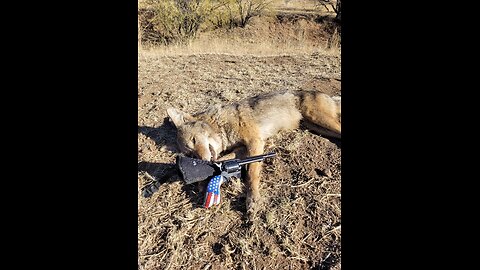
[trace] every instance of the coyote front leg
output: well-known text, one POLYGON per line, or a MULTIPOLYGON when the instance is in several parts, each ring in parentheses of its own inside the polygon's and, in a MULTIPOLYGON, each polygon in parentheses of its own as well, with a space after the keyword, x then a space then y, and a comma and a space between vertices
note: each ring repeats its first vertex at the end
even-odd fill
POLYGON ((227 160, 232 159, 243 159, 247 157, 246 155, 246 153, 247 155, 245 146, 242 145, 235 148, 229 153, 216 160, 218 162, 227 160))
MULTIPOLYGON (((261 198, 259 191, 259 187, 260 175, 262 166, 262 162, 256 162, 248 165, 247 182, 248 182, 247 201, 247 210, 252 211, 254 210, 256 204, 261 198)), ((263 154, 265 142, 259 139, 256 139, 246 143, 248 156, 252 156, 259 155, 263 154)))

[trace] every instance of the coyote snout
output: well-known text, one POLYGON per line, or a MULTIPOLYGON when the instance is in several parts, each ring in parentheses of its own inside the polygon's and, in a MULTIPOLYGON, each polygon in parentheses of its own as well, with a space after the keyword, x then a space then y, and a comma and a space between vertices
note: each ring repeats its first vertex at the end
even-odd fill
MULTIPOLYGON (((263 155, 265 140, 279 131, 298 128, 301 119, 307 128, 319 134, 340 139, 341 135, 341 100, 339 96, 332 97, 320 92, 304 91, 290 92, 286 91, 261 95, 233 104, 212 107, 203 112, 192 115, 173 108, 167 110, 168 115, 177 128, 177 141, 180 151, 188 155, 192 155, 205 160, 218 160, 222 154, 232 150, 234 155, 241 150, 246 150, 246 156, 263 155)), ((261 163, 253 163, 248 166, 247 180, 248 184, 247 199, 247 207, 249 211, 253 211, 256 204, 260 199, 259 186, 261 163)))

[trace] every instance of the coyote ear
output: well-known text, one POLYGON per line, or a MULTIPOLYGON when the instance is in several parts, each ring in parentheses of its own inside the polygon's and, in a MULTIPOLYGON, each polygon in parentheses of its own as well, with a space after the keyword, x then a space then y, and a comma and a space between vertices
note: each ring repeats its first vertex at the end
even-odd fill
POLYGON ((170 118, 173 122, 176 127, 178 127, 182 125, 186 122, 194 120, 193 116, 180 110, 173 108, 168 108, 167 110, 167 114, 168 114, 170 118))

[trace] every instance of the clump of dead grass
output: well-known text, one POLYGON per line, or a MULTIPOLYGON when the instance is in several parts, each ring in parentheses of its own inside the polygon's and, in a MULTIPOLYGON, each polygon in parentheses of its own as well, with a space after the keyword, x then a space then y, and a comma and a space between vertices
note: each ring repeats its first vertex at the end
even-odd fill
POLYGON ((324 55, 330 55, 337 56, 340 52, 337 47, 332 47, 313 45, 305 43, 295 42, 273 42, 269 41, 253 42, 238 42, 219 38, 215 38, 210 40, 201 39, 192 41, 187 44, 183 44, 164 46, 158 46, 142 49, 138 52, 142 55, 151 55, 170 56, 181 55, 204 54, 220 54, 243 55, 265 56, 284 55, 306 55, 316 53, 324 55))

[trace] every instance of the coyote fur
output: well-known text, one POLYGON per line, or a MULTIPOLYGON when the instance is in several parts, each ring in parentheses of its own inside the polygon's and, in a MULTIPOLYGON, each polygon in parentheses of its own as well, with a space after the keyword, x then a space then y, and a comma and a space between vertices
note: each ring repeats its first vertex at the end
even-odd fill
MULTIPOLYGON (((332 97, 324 93, 315 91, 284 91, 265 94, 254 97, 232 104, 211 106, 205 111, 192 115, 174 108, 167 109, 167 113, 177 130, 177 142, 180 151, 187 155, 191 155, 204 160, 218 161, 230 158, 240 158, 263 154, 266 139, 282 130, 289 130, 298 128, 301 121, 306 128, 318 134, 339 139, 341 138, 341 96, 332 97), (225 157, 221 155, 231 153, 225 157)), ((261 198, 259 191, 260 172, 262 163, 253 163, 248 166, 247 177, 247 210, 252 211, 261 198)))

